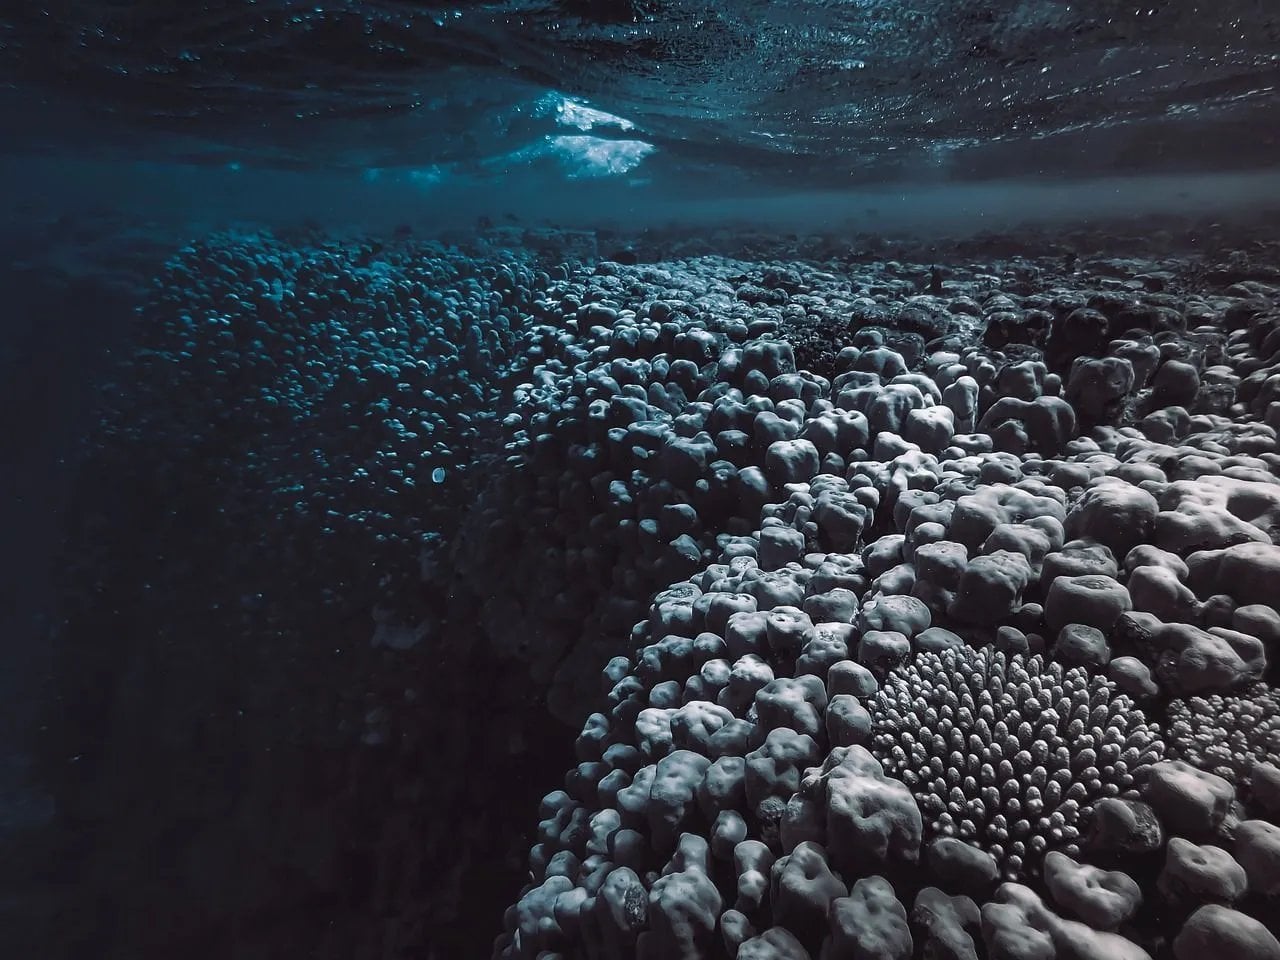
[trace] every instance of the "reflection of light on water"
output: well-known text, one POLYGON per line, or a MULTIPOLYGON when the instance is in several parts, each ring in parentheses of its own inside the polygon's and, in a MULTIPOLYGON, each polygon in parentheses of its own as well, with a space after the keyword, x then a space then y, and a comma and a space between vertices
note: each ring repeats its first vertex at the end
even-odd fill
POLYGON ((590 106, 582 101, 572 99, 552 90, 539 99, 536 105, 536 113, 543 115, 554 112, 557 124, 586 131, 602 127, 610 127, 622 131, 634 130, 634 122, 590 106))
POLYGON ((608 130, 626 132, 636 129, 633 122, 550 90, 537 103, 538 111, 544 115, 554 114, 558 126, 574 128, 585 133, 548 135, 541 144, 532 145, 516 155, 528 159, 549 155, 556 157, 566 164, 566 175, 570 178, 593 178, 619 175, 630 172, 655 150, 653 145, 637 139, 608 139, 596 136, 586 135, 585 131, 608 130))
POLYGON ((562 125, 575 127, 581 130, 590 130, 597 126, 616 126, 619 130, 628 131, 634 129, 634 124, 630 121, 570 100, 564 100, 558 111, 558 120, 562 125))
POLYGON ((652 144, 637 140, 614 140, 585 135, 551 135, 502 157, 493 158, 487 165, 510 173, 513 167, 528 165, 547 160, 557 161, 568 179, 600 178, 625 174, 633 170, 656 149, 652 144))
POLYGON ((571 177, 595 177, 616 175, 629 172, 656 150, 652 145, 639 140, 611 140, 583 135, 561 135, 548 138, 550 147, 572 165, 567 175, 571 177))

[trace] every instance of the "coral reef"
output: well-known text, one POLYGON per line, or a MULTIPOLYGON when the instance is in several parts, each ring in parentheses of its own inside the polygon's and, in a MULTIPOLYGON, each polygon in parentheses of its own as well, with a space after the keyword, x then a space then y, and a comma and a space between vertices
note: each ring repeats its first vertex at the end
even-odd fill
POLYGON ((1164 744, 1157 730, 1134 704, 1108 681, 1085 670, 1018 654, 1010 656, 988 647, 976 653, 962 647, 938 654, 922 653, 889 675, 874 705, 873 748, 888 772, 899 777, 913 790, 933 836, 953 836, 985 849, 1001 866, 1005 879, 1016 880, 1035 871, 1048 850, 1077 855, 1093 802, 1105 797, 1138 798, 1150 765, 1162 758, 1164 744))
MULTIPOLYGON (((943 276, 919 259, 821 247, 714 254, 679 245, 607 259, 534 256, 518 230, 475 252, 433 244, 225 235, 181 251, 141 315, 146 341, 103 437, 104 464, 152 477, 133 498, 159 594, 203 595, 210 616, 183 636, 148 632, 159 616, 107 621, 134 641, 131 683, 165 682, 166 724, 111 723, 113 704, 87 697, 103 734, 63 789, 69 808, 89 820, 122 796, 105 788, 120 757, 144 756, 151 773, 179 771, 181 819, 205 825, 173 855, 214 865, 229 836, 265 852, 253 885, 210 867, 199 916, 172 914, 192 929, 332 891, 347 865, 359 864, 385 933, 383 955, 425 944, 445 955, 471 899, 509 882, 513 898, 494 949, 503 958, 1177 957, 1215 949, 1274 957, 1280 774, 1272 730, 1280 523, 1280 287, 1166 256, 1019 256, 957 245, 943 276), (268 794, 279 769, 298 773, 276 808, 295 811, 281 831, 217 791, 207 758, 230 759, 239 743, 255 744, 249 791, 268 794), (203 562, 168 570, 173 540, 151 506, 167 487, 210 545, 203 562), (340 695, 341 709, 276 716, 281 691, 293 683, 340 695), (308 807, 307 783, 347 798, 340 814, 308 807), (324 840, 333 819, 362 824, 352 850, 324 840), (343 759, 327 766, 307 751, 318 742, 343 759), (302 878, 272 894, 271 872, 302 878)), ((139 808, 98 865, 99 880, 176 831, 139 808)), ((73 623, 74 699, 107 669, 91 604, 73 623)), ((81 567, 123 534, 87 525, 81 567)), ((120 908, 120 926, 143 929, 142 913, 120 908)))
POLYGON ((1216 695, 1175 700, 1168 707, 1168 734, 1170 755, 1225 778, 1240 787, 1249 786, 1255 764, 1280 760, 1280 703, 1273 688, 1262 688, 1235 695, 1216 695))

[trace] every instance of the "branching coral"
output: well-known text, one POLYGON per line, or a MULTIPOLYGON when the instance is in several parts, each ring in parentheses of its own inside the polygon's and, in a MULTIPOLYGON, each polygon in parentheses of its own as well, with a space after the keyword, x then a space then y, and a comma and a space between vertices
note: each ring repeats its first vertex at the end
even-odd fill
POLYGON ((1158 730, 1131 701, 1106 680, 1035 657, 1009 656, 989 648, 976 652, 964 648, 917 656, 912 663, 891 673, 879 694, 872 749, 889 775, 899 777, 914 792, 931 835, 956 837, 991 852, 1007 879, 1037 873, 1044 854, 1054 848, 1074 856, 1092 803, 1107 796, 1134 798, 1150 764, 1161 759, 1165 747, 1158 730))
POLYGON ((1226 696, 1216 695, 1175 700, 1169 705, 1168 742, 1171 756, 1222 777, 1239 786, 1248 786, 1252 769, 1256 762, 1273 762, 1280 753, 1280 698, 1274 689, 1258 686, 1247 694, 1226 696))

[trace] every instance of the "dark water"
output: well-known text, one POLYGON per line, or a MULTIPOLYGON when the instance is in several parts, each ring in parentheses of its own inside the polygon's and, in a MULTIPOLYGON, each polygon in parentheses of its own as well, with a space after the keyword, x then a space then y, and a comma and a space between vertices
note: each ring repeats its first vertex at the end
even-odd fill
MULTIPOLYGON (((438 392, 443 447, 425 453, 412 500, 361 499, 348 527, 289 521, 280 490, 315 489, 341 508, 353 471, 380 473, 381 453, 343 451, 306 464, 299 436, 364 427, 350 410, 379 399, 306 379, 330 355, 280 338, 278 369, 210 373, 216 387, 137 356, 183 357, 186 311, 227 306, 215 266, 258 257, 261 229, 306 261, 292 276, 301 299, 388 256, 392 282, 490 289, 502 263, 522 264, 529 276, 603 259, 703 253, 820 259, 870 254, 884 236, 909 239, 920 263, 942 254, 947 237, 1060 257, 1082 225, 1153 256, 1224 250, 1238 222, 1246 242, 1261 242, 1280 183, 1280 18, 1272 3, 834 0, 710 4, 661 0, 459 3, 61 0, 0 10, 0 405, 4 563, 0 579, 0 942, 14 958, 482 957, 519 891, 538 802, 573 761, 575 701, 544 676, 474 640, 509 612, 483 584, 452 575, 452 544, 487 528, 467 526, 501 457, 501 422, 529 344, 516 338, 482 363, 470 355, 416 380, 438 392), (274 421, 252 404, 293 374, 333 405, 274 421), (288 447, 288 470, 254 460, 288 447), (396 644, 423 623, 429 642, 396 644)), ((354 338, 379 329, 359 308, 325 336, 354 338)), ((506 289, 504 310, 527 318, 536 306, 506 289)))
MULTIPOLYGON (((1 24, 7 74, 87 112, 97 150, 136 151, 137 137, 163 156, 251 160, 285 168, 433 168, 465 174, 546 161, 583 146, 556 137, 598 137, 621 164, 651 149, 644 173, 678 183, 697 175, 772 183, 836 185, 901 173, 974 176, 1195 169, 1265 165, 1274 157, 1277 23, 1263 0, 1237 0, 1216 4, 1100 2, 912 3, 868 0, 854 3, 484 3, 431 7, 400 3, 307 4, 283 2, 208 5, 191 10, 164 3, 68 3, 10 13, 1 24)), ((40 110, 25 120, 53 144, 80 136, 40 110)))

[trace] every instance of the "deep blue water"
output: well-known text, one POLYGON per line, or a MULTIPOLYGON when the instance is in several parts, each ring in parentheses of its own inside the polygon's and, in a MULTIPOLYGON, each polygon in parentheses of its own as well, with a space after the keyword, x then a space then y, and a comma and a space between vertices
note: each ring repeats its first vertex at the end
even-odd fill
MULTIPOLYGON (((274 622, 251 596, 219 595, 217 617, 192 599, 228 570, 268 571, 274 559, 244 545, 260 534, 251 506, 266 501, 244 463, 254 444, 165 461, 201 417, 121 362, 139 349, 179 349, 154 278, 185 245, 213 235, 215 248, 269 229, 302 252, 334 239, 471 243, 474 263, 499 263, 507 246, 525 245, 532 274, 564 256, 577 262, 670 248, 675 241, 741 253, 731 237, 825 237, 826 249, 873 236, 923 243, 1024 230, 1042 245, 1082 225, 1148 239, 1169 221, 1229 224, 1269 211, 1280 191, 1280 15, 1267 0, 1224 0, 1218 4, 822 0, 717 4, 679 0, 454 3, 67 0, 0 11, 0 941, 10 957, 366 956, 358 930, 388 915, 427 926, 386 884, 385 847, 412 843, 420 824, 382 835, 357 814, 372 798, 458 771, 433 769, 430 726, 393 758, 370 760, 350 743, 385 736, 385 703, 420 702, 436 669, 482 677, 494 664, 454 654, 391 665, 385 645, 366 649, 383 612, 330 556, 363 557, 365 541, 293 541, 279 564, 298 589, 274 622), (149 430, 126 454, 101 455, 103 423, 123 408, 149 430), (225 879, 277 839, 243 893, 225 879), (297 705, 261 677, 296 676, 297 705), (209 704, 179 702, 208 675, 209 704), (199 718, 167 739, 166 715, 199 718), (236 710, 278 725, 237 728, 236 710), (167 892, 152 938, 147 907, 167 892), (233 824, 221 850, 209 823, 233 824)), ((450 958, 501 931, 501 910, 517 893, 537 801, 572 759, 572 732, 547 716, 545 691, 498 672, 504 724, 528 728, 512 762, 511 808, 461 879, 416 875, 403 886, 415 903, 461 895, 450 926, 383 955, 450 958)), ((473 488, 421 501, 414 537, 449 525, 422 519, 444 510, 460 523, 473 488)), ((473 403, 505 414, 506 382, 473 403)), ((1192 228, 1182 253, 1203 251, 1209 231, 1192 228)), ((474 689, 461 683, 449 710, 468 710, 474 689)), ((522 730, 483 730, 486 749, 522 730)), ((434 617, 439 597, 415 598, 434 617)))

